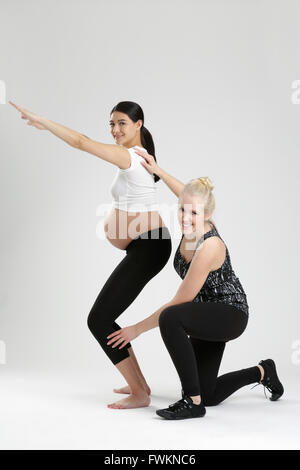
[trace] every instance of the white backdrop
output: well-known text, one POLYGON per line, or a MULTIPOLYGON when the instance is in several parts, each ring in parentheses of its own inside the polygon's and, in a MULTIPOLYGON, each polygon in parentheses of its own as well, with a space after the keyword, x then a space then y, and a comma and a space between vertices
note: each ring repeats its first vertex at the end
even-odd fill
MULTIPOLYGON (((86 371, 108 378, 107 389, 122 383, 121 379, 87 327, 87 315, 101 287, 125 254, 100 236, 102 220, 96 213, 101 204, 111 204, 109 187, 117 168, 96 157, 76 150, 50 133, 26 126, 8 100, 102 142, 113 143, 109 127, 110 111, 119 101, 130 100, 141 104, 145 115, 145 125, 153 135, 158 162, 165 170, 184 182, 194 177, 209 176, 215 185, 216 208, 214 219, 229 250, 233 267, 247 293, 250 309, 248 327, 241 337, 227 344, 219 373, 257 364, 260 359, 274 357, 283 375, 300 376, 300 326, 298 302, 299 264, 299 127, 300 105, 292 87, 299 78, 299 1, 260 1, 139 0, 119 1, 1 1, 1 78, 6 84, 7 102, 0 105, 1 199, 1 243, 0 340, 6 344, 6 363, 0 365, 0 371, 76 371, 79 375, 86 371)), ((172 297, 181 282, 172 265, 180 234, 179 226, 165 219, 172 234, 173 250, 168 264, 144 289, 118 321, 121 326, 132 324, 148 316, 172 297)), ((160 375, 179 388, 177 375, 157 328, 136 339, 133 345, 147 380, 160 375)), ((161 180, 157 185, 160 204, 174 205, 176 198, 161 180)))

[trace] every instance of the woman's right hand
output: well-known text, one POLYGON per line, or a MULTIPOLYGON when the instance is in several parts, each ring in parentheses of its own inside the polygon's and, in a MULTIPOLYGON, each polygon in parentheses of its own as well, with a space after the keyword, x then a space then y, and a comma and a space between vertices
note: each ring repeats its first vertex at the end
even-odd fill
POLYGON ((29 125, 41 130, 46 130, 46 129, 40 121, 40 116, 21 107, 17 105, 10 100, 9 103, 17 109, 21 114, 21 118, 27 120, 27 125, 29 125))
POLYGON ((143 166, 152 174, 154 173, 159 176, 158 174, 159 172, 159 167, 156 162, 153 156, 148 153, 145 151, 141 151, 140 149, 134 148, 134 151, 138 154, 143 157, 145 161, 143 162, 142 160, 141 165, 143 166))

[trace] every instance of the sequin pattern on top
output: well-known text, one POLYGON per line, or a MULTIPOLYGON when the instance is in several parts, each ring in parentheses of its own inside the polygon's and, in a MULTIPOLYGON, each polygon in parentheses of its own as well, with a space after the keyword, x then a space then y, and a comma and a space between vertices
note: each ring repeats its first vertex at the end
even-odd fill
MULTIPOLYGON (((226 249, 226 254, 225 261, 219 269, 210 272, 200 291, 193 300, 193 302, 219 302, 232 305, 242 310, 248 315, 249 313, 249 307, 247 301, 247 297, 239 279, 232 268, 230 256, 226 245, 222 239, 213 223, 210 220, 209 222, 213 228, 208 232, 205 233, 198 242, 195 249, 207 238, 213 236, 218 236, 223 242, 226 249)), ((173 264, 176 271, 182 279, 185 277, 191 263, 192 262, 186 263, 180 253, 180 247, 183 236, 183 234, 174 257, 173 264)))

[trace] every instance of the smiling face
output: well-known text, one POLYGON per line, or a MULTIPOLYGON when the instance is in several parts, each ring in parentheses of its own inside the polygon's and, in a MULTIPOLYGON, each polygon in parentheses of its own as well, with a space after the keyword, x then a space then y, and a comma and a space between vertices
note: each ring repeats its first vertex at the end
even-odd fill
POLYGON ((122 145, 129 148, 135 145, 141 145, 140 136, 140 129, 142 125, 142 120, 138 120, 137 122, 133 122, 128 116, 127 114, 117 111, 112 113, 110 121, 111 134, 114 139, 116 144, 122 145))
POLYGON ((182 192, 178 200, 178 219, 181 230, 183 234, 196 234, 203 233, 205 220, 207 220, 209 217, 205 215, 204 210, 204 205, 200 197, 198 197, 187 192, 182 192))

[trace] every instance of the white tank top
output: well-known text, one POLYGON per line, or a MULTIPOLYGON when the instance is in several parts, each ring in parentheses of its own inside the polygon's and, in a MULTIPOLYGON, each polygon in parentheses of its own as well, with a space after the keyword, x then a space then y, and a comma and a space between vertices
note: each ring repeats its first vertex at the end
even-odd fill
MULTIPOLYGON (((114 179, 110 187, 110 190, 113 197, 113 207, 130 212, 141 212, 154 211, 158 210, 157 188, 154 179, 154 175, 150 174, 144 166, 139 162, 145 161, 143 157, 135 153, 134 149, 135 147, 127 148, 131 157, 131 166, 126 169, 118 169, 114 179)), ((143 147, 136 146, 136 148, 147 151, 143 147)))

